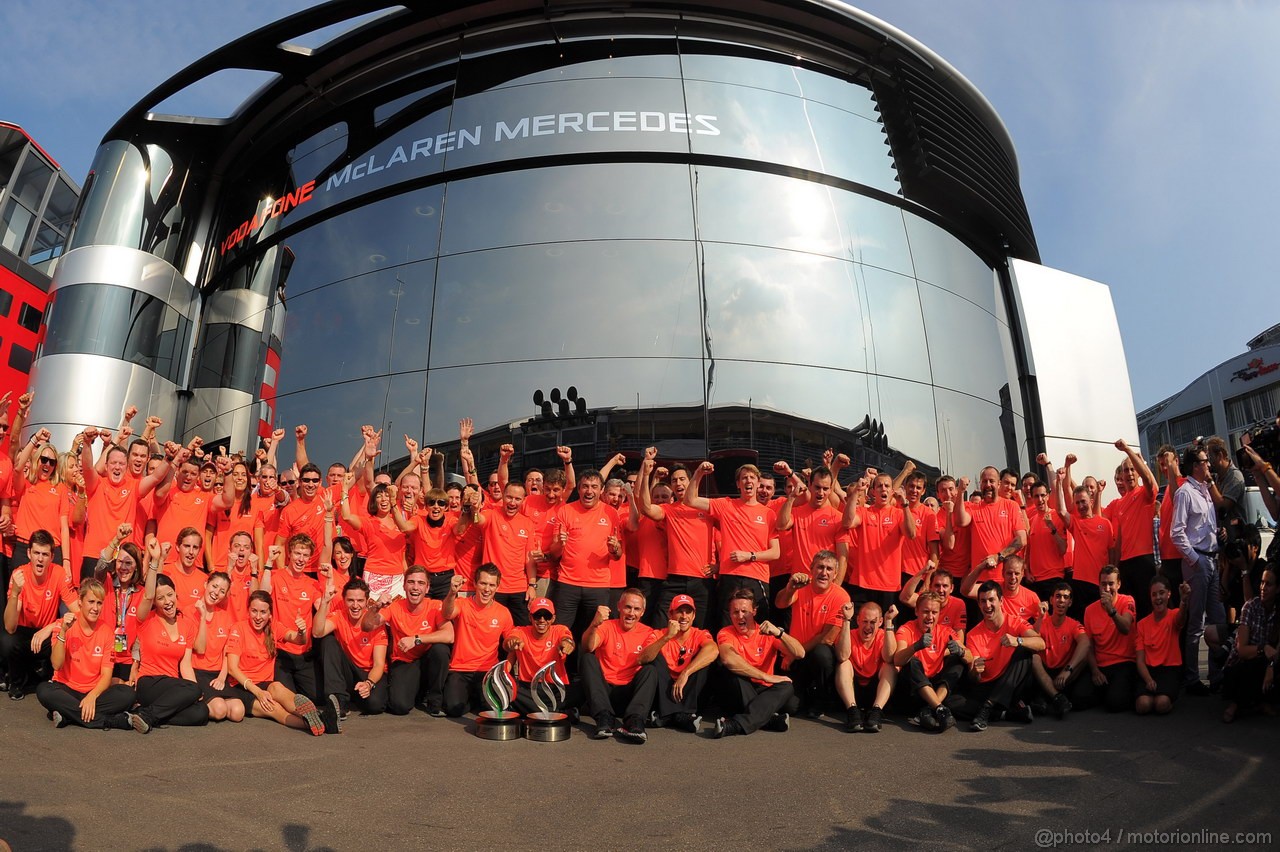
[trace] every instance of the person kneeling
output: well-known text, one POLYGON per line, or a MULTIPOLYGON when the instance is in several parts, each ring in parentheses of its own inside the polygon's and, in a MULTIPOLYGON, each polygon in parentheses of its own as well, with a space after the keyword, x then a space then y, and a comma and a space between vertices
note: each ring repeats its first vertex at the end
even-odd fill
POLYGON ((892 621, 897 615, 896 606, 890 605, 888 612, 882 612, 880 605, 872 601, 863 604, 857 615, 858 629, 855 634, 850 627, 854 604, 846 603, 841 611, 842 624, 835 651, 842 660, 835 674, 836 689, 847 708, 845 730, 851 732, 878 733, 881 729, 883 710, 890 698, 897 681, 898 670, 893 661, 897 645, 892 621))
POLYGON ((965 703, 956 715, 971 719, 971 731, 983 732, 998 711, 1005 710, 1010 720, 1032 722, 1032 712, 1023 699, 1023 693, 1031 684, 1031 653, 1043 650, 1045 646, 1042 638, 1022 618, 1006 613, 1002 606, 1000 585, 994 581, 986 581, 978 589, 978 607, 983 619, 969 631, 966 637, 966 658, 974 683, 968 687, 965 703))
POLYGON ((476 569, 474 579, 475 592, 473 596, 459 599, 458 594, 466 581, 462 575, 452 577, 449 591, 442 604, 442 615, 454 625, 454 646, 444 687, 443 708, 446 715, 455 718, 479 707, 480 692, 484 677, 497 662, 502 641, 514 628, 513 617, 508 608, 495 600, 500 581, 500 569, 492 563, 484 563, 476 569))
POLYGON ((693 626, 697 611, 692 596, 680 594, 674 597, 669 608, 669 619, 666 630, 655 630, 650 643, 640 655, 640 663, 653 663, 656 675, 657 715, 663 726, 696 733, 701 719, 697 712, 700 698, 710 667, 719 657, 719 649, 708 631, 693 626))
POLYGON ((733 593, 729 600, 730 625, 720 630, 717 637, 722 662, 727 673, 723 699, 727 707, 740 707, 742 711, 731 717, 722 717, 716 721, 714 737, 749 734, 759 729, 786 731, 789 726, 789 714, 796 711, 798 704, 791 678, 773 673, 777 657, 782 651, 796 659, 803 659, 805 652, 803 645, 768 621, 758 624, 755 619, 756 603, 753 591, 748 587, 733 593))
POLYGON ((646 742, 645 720, 654 702, 657 681, 654 666, 642 664, 639 656, 651 642, 655 631, 641 622, 647 601, 638 589, 628 587, 619 598, 619 618, 609 620, 609 608, 601 605, 583 636, 583 646, 586 652, 579 660, 579 669, 587 699, 587 710, 596 722, 593 739, 607 739, 615 733, 631 742, 646 742), (623 727, 617 727, 615 715, 620 711, 623 716, 623 727))
MULTIPOLYGON (((1135 701, 1135 712, 1139 715, 1155 714, 1162 715, 1170 713, 1177 698, 1182 678, 1182 655, 1179 639, 1185 620, 1185 607, 1171 610, 1168 606, 1171 590, 1170 580, 1158 573, 1150 582, 1152 613, 1138 621, 1136 641, 1136 668, 1139 687, 1135 701)), ((1190 601, 1191 586, 1184 581, 1180 587, 1181 600, 1190 601)))
POLYGON ((942 622, 941 615, 945 603, 943 594, 931 591, 920 595, 915 603, 916 619, 898 628, 893 663, 904 667, 911 692, 924 703, 911 721, 928 731, 944 731, 955 725, 952 713, 944 702, 953 695, 965 669, 964 633, 942 622))
POLYGON ((342 590, 343 609, 331 613, 331 603, 336 591, 330 576, 313 620, 313 635, 321 644, 323 667, 323 690, 340 721, 347 715, 352 703, 366 715, 378 715, 386 710, 388 698, 386 671, 388 640, 387 631, 381 627, 365 631, 363 623, 368 604, 369 587, 364 580, 357 578, 347 581, 342 590))

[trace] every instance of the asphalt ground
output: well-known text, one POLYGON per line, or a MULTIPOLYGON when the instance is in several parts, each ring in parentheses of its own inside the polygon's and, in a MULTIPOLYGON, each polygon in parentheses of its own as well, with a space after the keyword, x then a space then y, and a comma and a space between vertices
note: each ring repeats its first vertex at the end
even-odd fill
POLYGON ((932 735, 890 716, 881 734, 844 734, 834 719, 793 721, 791 731, 722 739, 652 728, 646 745, 591 740, 584 724, 564 743, 484 741, 472 735, 474 722, 424 716, 352 718, 343 734, 316 738, 260 719, 199 729, 160 728, 147 735, 121 731, 55 730, 33 697, 0 703, 0 836, 16 850, 175 850, 582 849, 940 849, 1129 848, 1278 848, 1280 824, 1276 785, 1280 754, 1280 720, 1255 715, 1224 726, 1219 698, 1183 697, 1170 718, 1142 718, 1091 711, 1025 725, 1000 722, 981 734, 963 728, 932 735), (1271 832, 1251 843, 1220 843, 1216 832, 1271 832))

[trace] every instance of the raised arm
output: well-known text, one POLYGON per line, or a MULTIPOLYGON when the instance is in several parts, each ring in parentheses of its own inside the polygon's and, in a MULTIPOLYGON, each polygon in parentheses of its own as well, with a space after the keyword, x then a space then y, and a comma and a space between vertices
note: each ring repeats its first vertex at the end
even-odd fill
POLYGON ((306 440, 308 432, 308 428, 304 423, 295 427, 294 431, 295 437, 295 465, 299 470, 310 462, 306 447, 306 440))
POLYGON ((1127 456, 1137 471, 1143 483, 1150 491, 1154 495, 1158 487, 1156 479, 1145 460, 1122 439, 1118 439, 1115 443, 1115 447, 1127 456))
POLYGON ((701 481, 708 475, 714 471, 714 465, 708 461, 703 461, 695 471, 693 479, 687 488, 683 497, 684 504, 705 512, 710 509, 711 501, 698 495, 701 481))

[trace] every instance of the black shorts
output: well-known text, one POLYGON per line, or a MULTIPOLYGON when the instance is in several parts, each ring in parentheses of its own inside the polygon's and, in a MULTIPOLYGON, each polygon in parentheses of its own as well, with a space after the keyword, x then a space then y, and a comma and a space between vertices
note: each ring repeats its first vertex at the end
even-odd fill
POLYGON ((232 694, 233 692, 239 693, 245 691, 232 686, 232 680, 229 675, 225 680, 225 687, 221 690, 216 690, 211 687, 212 682, 217 676, 219 672, 198 670, 193 671, 202 691, 201 700, 206 703, 213 698, 240 698, 239 694, 232 694))
MULTIPOLYGON (((253 704, 256 699, 253 694, 243 687, 229 685, 220 695, 226 700, 238 700, 242 702, 246 713, 251 713, 253 704)), ((265 681, 254 684, 260 689, 267 690, 272 681, 265 681)), ((197 672, 197 679, 199 679, 199 672, 197 672)))
POLYGON ((1149 691, 1140 679, 1137 685, 1137 696, 1165 696, 1172 701, 1176 701, 1179 693, 1184 675, 1184 669, 1179 666, 1148 666, 1148 670, 1157 687, 1154 692, 1149 691))

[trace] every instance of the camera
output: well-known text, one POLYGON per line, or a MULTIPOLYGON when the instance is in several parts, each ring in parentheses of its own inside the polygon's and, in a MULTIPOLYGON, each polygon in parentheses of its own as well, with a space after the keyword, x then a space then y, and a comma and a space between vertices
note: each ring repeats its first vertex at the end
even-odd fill
POLYGON ((1256 426, 1245 432, 1240 437, 1241 447, 1236 450, 1236 465, 1242 470, 1249 470, 1252 466, 1251 462, 1244 449, 1245 445, 1250 446, 1264 461, 1273 465, 1273 467, 1280 468, 1280 428, 1273 420, 1256 426))

